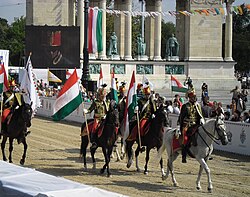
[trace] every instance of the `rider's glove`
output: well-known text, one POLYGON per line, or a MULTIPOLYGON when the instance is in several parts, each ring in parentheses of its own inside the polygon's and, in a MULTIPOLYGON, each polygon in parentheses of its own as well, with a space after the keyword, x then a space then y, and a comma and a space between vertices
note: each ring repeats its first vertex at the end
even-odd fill
POLYGON ((205 122, 204 118, 201 118, 200 121, 200 125, 204 125, 205 123, 205 122))
POLYGON ((83 111, 85 114, 88 113, 88 110, 84 108, 83 111))
POLYGON ((138 113, 139 108, 138 107, 137 105, 134 110, 134 113, 138 113))
POLYGON ((151 118, 152 117, 153 120, 155 118, 155 114, 152 114, 151 118))

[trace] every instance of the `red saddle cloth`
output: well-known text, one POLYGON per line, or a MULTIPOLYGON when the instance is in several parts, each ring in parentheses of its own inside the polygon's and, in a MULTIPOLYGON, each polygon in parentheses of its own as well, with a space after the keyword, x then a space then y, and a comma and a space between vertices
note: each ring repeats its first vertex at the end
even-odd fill
POLYGON ((2 123, 4 123, 4 122, 10 113, 12 111, 8 108, 6 109, 4 109, 2 116, 2 123))
MULTIPOLYGON (((151 124, 148 120, 147 122, 148 119, 142 119, 140 122, 140 135, 141 137, 146 135, 148 133, 149 129, 149 128, 151 124)), ((128 138, 126 139, 130 141, 136 140, 136 138, 138 134, 138 125, 136 124, 133 128, 128 138)))

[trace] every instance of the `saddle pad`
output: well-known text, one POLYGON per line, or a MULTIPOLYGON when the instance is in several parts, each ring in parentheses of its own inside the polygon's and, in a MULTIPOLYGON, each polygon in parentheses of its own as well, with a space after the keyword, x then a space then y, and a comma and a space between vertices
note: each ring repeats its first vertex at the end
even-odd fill
POLYGON ((4 122, 9 114, 10 114, 11 110, 8 108, 6 109, 4 109, 2 116, 2 123, 4 123, 4 122))

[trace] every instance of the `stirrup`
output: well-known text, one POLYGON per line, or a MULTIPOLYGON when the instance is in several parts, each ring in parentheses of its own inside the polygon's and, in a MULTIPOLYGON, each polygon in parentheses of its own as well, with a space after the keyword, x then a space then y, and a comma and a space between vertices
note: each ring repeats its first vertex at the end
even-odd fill
POLYGON ((98 147, 97 146, 96 142, 92 142, 90 149, 94 149, 98 147))

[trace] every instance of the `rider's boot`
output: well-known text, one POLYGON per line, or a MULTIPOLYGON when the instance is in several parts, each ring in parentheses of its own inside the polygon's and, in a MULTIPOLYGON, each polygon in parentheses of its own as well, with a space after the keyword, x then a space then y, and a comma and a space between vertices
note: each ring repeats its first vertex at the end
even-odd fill
POLYGON ((90 138, 91 144, 90 150, 91 149, 96 149, 97 147, 96 138, 96 134, 92 132, 91 135, 91 140, 90 138))
POLYGON ((182 163, 187 163, 186 159, 187 153, 186 146, 184 145, 182 145, 182 163))

